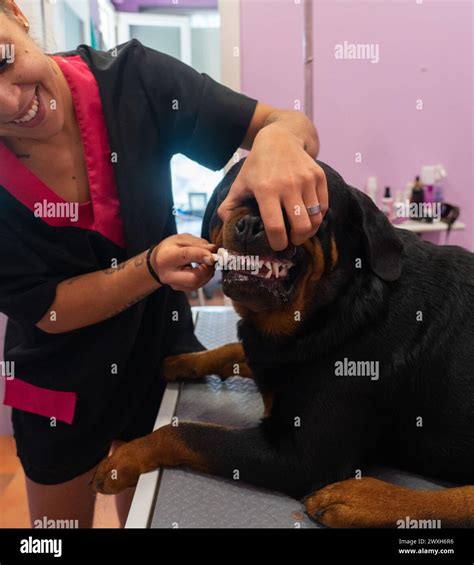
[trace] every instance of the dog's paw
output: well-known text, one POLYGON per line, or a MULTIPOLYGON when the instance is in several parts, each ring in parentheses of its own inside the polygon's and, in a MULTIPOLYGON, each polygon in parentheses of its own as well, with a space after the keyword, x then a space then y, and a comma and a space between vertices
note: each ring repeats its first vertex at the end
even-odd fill
POLYGON ((393 528, 397 527, 397 521, 416 512, 417 499, 420 493, 369 477, 358 479, 354 478, 328 485, 306 498, 304 502, 308 513, 315 520, 331 528, 363 528, 380 527, 393 528))
POLYGON ((171 382, 190 380, 194 380, 202 377, 198 373, 196 362, 197 362, 196 355, 195 353, 185 353, 165 358, 162 365, 162 373, 163 377, 166 381, 171 382))
POLYGON ((92 486, 96 492, 104 494, 117 494, 128 488, 136 485, 141 473, 139 464, 137 459, 133 453, 133 449, 130 449, 129 444, 125 444, 119 448, 113 455, 103 460, 96 469, 92 482, 92 486))

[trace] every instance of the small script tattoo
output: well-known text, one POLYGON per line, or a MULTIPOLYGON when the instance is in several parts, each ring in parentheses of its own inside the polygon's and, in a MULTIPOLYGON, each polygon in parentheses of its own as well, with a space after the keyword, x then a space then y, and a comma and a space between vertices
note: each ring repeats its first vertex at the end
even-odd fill
POLYGON ((121 313, 142 300, 147 297, 150 293, 149 292, 147 293, 139 296, 107 315, 104 319, 108 319, 113 317, 121 313))

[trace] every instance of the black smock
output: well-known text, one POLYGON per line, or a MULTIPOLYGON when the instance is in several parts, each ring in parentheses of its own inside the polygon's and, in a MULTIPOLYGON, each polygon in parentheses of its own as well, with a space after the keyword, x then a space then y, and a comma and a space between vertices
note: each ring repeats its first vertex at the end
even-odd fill
POLYGON ((163 287, 117 316, 91 326, 61 334, 47 334, 34 325, 48 312, 58 283, 71 277, 111 267, 146 250, 150 245, 176 233, 169 160, 178 152, 214 170, 222 168, 242 143, 258 101, 229 89, 181 62, 133 40, 105 53, 81 44, 76 51, 53 55, 69 83, 81 133, 89 179, 91 202, 79 206, 79 219, 48 217, 48 203, 66 203, 31 173, 9 149, 0 142, 0 308, 9 318, 5 343, 5 360, 14 366, 14 378, 6 380, 5 404, 13 406, 12 418, 18 453, 28 477, 44 485, 65 482, 89 470, 107 454, 112 439, 130 440, 152 431, 164 387, 159 371, 162 358, 171 354, 205 349, 194 336, 190 310, 185 294, 163 287))

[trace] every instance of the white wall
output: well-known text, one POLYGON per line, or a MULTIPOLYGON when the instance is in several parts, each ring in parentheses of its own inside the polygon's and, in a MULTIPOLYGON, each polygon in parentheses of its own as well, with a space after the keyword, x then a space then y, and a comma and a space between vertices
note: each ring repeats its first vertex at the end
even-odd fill
POLYGON ((33 39, 44 49, 44 24, 42 16, 41 0, 18 0, 17 3, 20 8, 28 19, 30 24, 30 33, 33 39))

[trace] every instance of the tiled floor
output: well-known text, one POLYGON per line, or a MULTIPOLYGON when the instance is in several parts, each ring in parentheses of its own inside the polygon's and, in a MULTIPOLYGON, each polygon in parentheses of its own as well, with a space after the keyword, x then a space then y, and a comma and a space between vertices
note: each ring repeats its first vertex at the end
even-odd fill
MULTIPOLYGON (((17 456, 13 437, 8 436, 0 436, 0 528, 30 528, 26 492, 23 471, 17 456)), ((114 497, 98 495, 94 520, 94 528, 118 528, 119 524, 114 497)))

